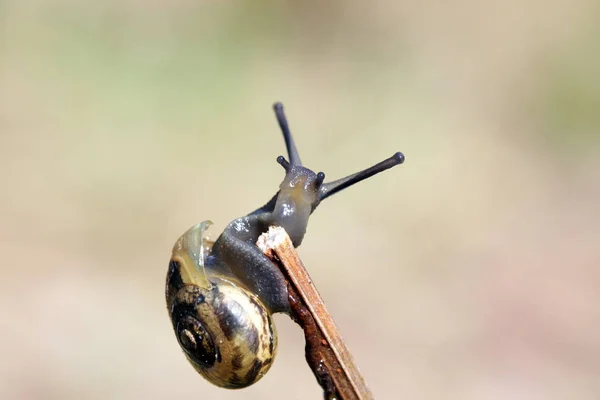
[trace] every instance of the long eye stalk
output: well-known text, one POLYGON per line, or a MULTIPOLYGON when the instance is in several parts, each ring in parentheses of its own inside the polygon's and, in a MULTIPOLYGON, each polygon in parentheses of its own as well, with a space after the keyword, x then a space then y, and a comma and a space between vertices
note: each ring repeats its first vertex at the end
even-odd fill
POLYGON ((291 165, 296 166, 302 166, 302 164, 294 141, 289 128, 286 116, 285 115, 282 103, 278 102, 273 105, 273 106, 278 122, 283 134, 291 165))
POLYGON ((370 177, 391 168, 404 162, 404 155, 398 151, 392 156, 371 167, 356 173, 332 182, 326 183, 321 186, 319 192, 320 199, 322 200, 344 189, 370 177))

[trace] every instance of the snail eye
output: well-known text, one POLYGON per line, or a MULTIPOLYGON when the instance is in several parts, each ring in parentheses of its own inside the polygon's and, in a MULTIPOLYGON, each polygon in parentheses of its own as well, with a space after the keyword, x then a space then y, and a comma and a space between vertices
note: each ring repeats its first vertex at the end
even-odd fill
POLYGON ((177 323, 177 337, 180 344, 187 354, 191 358, 196 362, 207 368, 214 365, 218 356, 217 350, 212 339, 206 330, 198 320, 190 316, 186 316, 177 323))

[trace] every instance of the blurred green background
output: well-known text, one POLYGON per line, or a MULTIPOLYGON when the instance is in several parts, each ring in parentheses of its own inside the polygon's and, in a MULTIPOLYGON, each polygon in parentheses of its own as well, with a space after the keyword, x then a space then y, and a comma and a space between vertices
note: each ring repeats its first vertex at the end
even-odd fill
POLYGON ((0 3, 1 42, 0 55, 0 252, 2 259, 0 286, 0 399, 151 399, 186 398, 235 399, 320 399, 320 390, 303 359, 303 333, 285 316, 275 317, 280 336, 279 354, 271 371, 257 385, 242 391, 224 391, 208 384, 187 364, 175 340, 165 308, 164 281, 172 244, 190 226, 208 218, 214 221, 213 238, 231 221, 270 199, 284 175, 274 159, 286 150, 270 106, 275 101, 283 101, 304 163, 334 179, 372 164, 399 150, 406 154, 407 163, 325 201, 314 214, 300 252, 377 399, 596 399, 600 397, 600 157, 600 8, 597 2, 583 0, 478 2, 240 1, 143 1, 5 0, 0 3))

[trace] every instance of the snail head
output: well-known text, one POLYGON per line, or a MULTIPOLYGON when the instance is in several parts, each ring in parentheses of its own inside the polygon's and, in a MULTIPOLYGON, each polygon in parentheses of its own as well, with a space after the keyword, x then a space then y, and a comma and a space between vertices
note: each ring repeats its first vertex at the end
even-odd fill
POLYGON ((292 240, 294 246, 299 246, 305 233, 309 216, 324 199, 361 181, 404 162, 404 155, 399 152, 384 160, 366 169, 334 181, 325 183, 325 174, 321 172, 316 173, 312 170, 303 166, 295 143, 291 134, 282 103, 276 103, 273 107, 286 144, 289 161, 283 156, 278 156, 277 161, 285 170, 286 174, 281 184, 273 212, 273 222, 285 229, 292 240))

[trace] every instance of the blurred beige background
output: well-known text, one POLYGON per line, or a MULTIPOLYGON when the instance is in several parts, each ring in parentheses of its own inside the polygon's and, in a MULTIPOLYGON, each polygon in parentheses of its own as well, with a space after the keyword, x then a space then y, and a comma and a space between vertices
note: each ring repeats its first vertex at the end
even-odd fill
POLYGON ((136 1, 10 0, 0 2, 1 39, 0 68, 0 253, 2 257, 0 287, 0 399, 270 399, 318 399, 321 391, 303 360, 303 333, 285 316, 276 316, 280 339, 278 359, 263 380, 245 391, 226 391, 210 386, 187 364, 175 340, 165 308, 164 281, 171 245, 190 225, 212 218, 214 238, 231 219, 253 210, 271 197, 283 175, 275 159, 285 148, 270 106, 276 99, 284 102, 304 163, 333 179, 367 166, 399 150, 406 154, 406 164, 327 200, 314 214, 300 252, 377 399, 600 399, 600 157, 600 8, 597 2, 581 0, 480 2, 473 0, 448 2, 270 1, 136 1))

